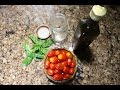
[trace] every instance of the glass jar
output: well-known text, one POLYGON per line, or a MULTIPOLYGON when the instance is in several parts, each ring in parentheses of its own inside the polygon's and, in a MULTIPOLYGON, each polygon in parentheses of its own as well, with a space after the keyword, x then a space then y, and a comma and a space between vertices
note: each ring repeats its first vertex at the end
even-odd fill
POLYGON ((53 15, 50 17, 50 27, 52 39, 54 40, 55 44, 57 43, 61 43, 66 41, 68 33, 68 27, 66 18, 64 14, 60 13, 57 13, 53 15))

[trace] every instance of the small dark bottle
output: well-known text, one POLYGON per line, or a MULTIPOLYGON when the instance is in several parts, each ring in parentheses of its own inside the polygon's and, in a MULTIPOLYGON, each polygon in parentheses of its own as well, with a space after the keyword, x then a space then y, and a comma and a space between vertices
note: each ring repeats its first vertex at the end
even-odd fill
POLYGON ((75 54, 79 54, 79 51, 82 49, 83 50, 89 46, 93 41, 94 40, 96 39, 100 32, 99 25, 99 21, 106 13, 106 8, 102 7, 99 5, 94 5, 91 11, 90 12, 89 16, 86 18, 80 20, 74 35, 72 44, 73 50, 73 51, 75 54))

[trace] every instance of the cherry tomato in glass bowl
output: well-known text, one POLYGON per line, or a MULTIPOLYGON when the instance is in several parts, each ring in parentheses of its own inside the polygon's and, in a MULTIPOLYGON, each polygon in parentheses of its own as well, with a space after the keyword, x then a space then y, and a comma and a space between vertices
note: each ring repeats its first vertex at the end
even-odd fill
POLYGON ((76 64, 73 60, 70 66, 70 67, 74 68, 76 65, 76 64))
POLYGON ((63 72, 65 73, 69 73, 69 70, 70 68, 66 66, 63 68, 63 72))
POLYGON ((72 59, 67 59, 67 62, 69 66, 72 64, 72 59))
POLYGON ((70 68, 69 70, 69 74, 72 74, 70 75, 74 74, 74 70, 75 72, 74 68, 70 68))
POLYGON ((54 72, 56 74, 61 74, 63 73, 59 70, 55 69, 54 72))
POLYGON ((56 65, 56 69, 59 70, 63 70, 64 67, 63 67, 62 63, 57 63, 56 65))
POLYGON ((56 64, 50 63, 50 69, 54 70, 56 68, 56 64))
POLYGON ((51 50, 48 54, 48 57, 51 57, 55 55, 55 51, 51 50))
POLYGON ((55 74, 53 77, 54 80, 59 81, 63 79, 63 74, 55 74))
POLYGON ((51 69, 47 69, 47 74, 50 75, 54 75, 54 71, 51 69))
POLYGON ((62 49, 60 50, 63 55, 66 55, 67 51, 67 50, 62 49))
POLYGON ((73 57, 72 54, 73 53, 67 52, 66 54, 67 58, 72 58, 73 57))
POLYGON ((70 51, 66 49, 62 48, 56 48, 52 49, 49 51, 48 52, 46 55, 44 63, 44 70, 45 74, 47 77, 49 79, 56 83, 63 83, 67 82, 72 79, 73 79, 76 73, 77 67, 77 59, 73 52, 70 51))
POLYGON ((64 74, 63 76, 63 80, 64 79, 66 80, 70 78, 70 74, 64 74))
POLYGON ((66 61, 61 62, 61 63, 63 66, 63 67, 68 65, 67 59, 66 61))
POLYGON ((67 58, 65 54, 60 54, 59 53, 58 58, 60 61, 65 61, 67 58))
POLYGON ((60 54, 61 53, 60 50, 55 50, 55 54, 56 56, 60 54))
POLYGON ((45 68, 49 68, 50 66, 50 61, 45 61, 44 66, 45 68))
POLYGON ((55 56, 51 57, 49 59, 50 62, 55 64, 56 63, 58 62, 58 58, 55 56))

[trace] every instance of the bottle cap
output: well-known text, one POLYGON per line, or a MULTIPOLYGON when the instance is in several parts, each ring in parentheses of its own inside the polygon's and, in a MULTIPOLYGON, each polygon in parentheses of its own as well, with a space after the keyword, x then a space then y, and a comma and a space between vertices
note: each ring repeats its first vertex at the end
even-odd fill
POLYGON ((37 30, 37 36, 42 39, 45 39, 49 37, 50 36, 50 32, 48 27, 46 26, 40 26, 37 30))
POLYGON ((90 16, 92 20, 97 21, 98 21, 106 14, 107 10, 106 8, 99 5, 95 5, 91 8, 93 9, 90 11, 90 16))

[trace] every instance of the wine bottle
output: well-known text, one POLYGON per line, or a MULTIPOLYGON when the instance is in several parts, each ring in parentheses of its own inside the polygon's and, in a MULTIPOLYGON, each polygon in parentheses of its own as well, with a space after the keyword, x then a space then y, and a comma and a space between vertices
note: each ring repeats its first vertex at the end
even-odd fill
POLYGON ((81 19, 79 22, 73 38, 72 46, 73 48, 73 52, 76 54, 78 54, 80 49, 84 49, 88 47, 89 47, 89 46, 93 41, 94 40, 95 40, 100 33, 99 24, 99 22, 104 15, 105 15, 107 11, 106 8, 99 5, 95 5, 91 8, 93 9, 91 10, 88 17, 86 18, 81 19))

